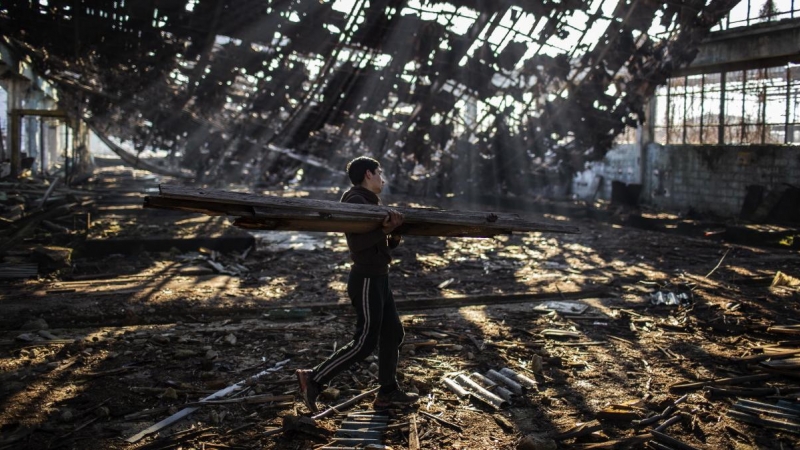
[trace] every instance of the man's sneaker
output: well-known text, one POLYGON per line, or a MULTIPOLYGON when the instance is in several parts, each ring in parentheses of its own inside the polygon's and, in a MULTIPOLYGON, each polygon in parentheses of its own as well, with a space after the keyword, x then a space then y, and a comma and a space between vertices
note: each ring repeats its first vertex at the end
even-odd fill
POLYGON ((299 392, 302 399, 307 408, 313 413, 319 412, 316 404, 316 400, 320 392, 318 383, 313 380, 313 370, 299 369, 296 373, 299 386, 299 392))
POLYGON ((387 394, 378 394, 376 399, 373 404, 374 409, 388 409, 394 407, 401 407, 411 405, 417 402, 419 398, 418 394, 411 393, 407 393, 399 389, 387 394))

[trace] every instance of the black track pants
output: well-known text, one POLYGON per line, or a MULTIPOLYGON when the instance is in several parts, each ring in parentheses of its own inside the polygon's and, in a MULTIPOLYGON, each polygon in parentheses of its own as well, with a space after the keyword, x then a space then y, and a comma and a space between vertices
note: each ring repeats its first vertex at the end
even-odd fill
POLYGON ((382 387, 396 386, 396 374, 400 347, 404 337, 404 332, 388 282, 388 275, 376 276, 365 276, 351 272, 348 279, 348 294, 357 314, 356 330, 352 341, 340 348, 329 358, 314 368, 314 380, 323 385, 355 363, 364 360, 378 346, 379 367, 378 380, 382 387))

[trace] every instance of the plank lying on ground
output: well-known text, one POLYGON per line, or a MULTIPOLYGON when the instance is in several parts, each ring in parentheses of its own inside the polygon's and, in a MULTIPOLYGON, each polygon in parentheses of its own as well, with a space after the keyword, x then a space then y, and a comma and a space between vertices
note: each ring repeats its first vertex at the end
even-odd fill
POLYGON ((768 328, 767 331, 769 333, 775 333, 795 335, 800 335, 800 325, 786 325, 784 326, 773 326, 768 328))
MULTIPOLYGON (((386 216, 388 207, 373 205, 357 205, 332 201, 265 196, 245 193, 167 185, 160 185, 160 195, 145 197, 144 207, 176 209, 215 215, 237 216, 236 226, 254 229, 337 232, 364 232, 377 229, 386 216)), ((404 214, 404 224, 396 230, 397 234, 434 236, 487 237, 515 232, 534 232, 579 233, 579 228, 572 226, 526 220, 517 214, 467 211, 451 211, 398 207, 394 209, 404 214)))
POLYGON ((2 263, 0 266, 0 279, 14 279, 34 277, 38 275, 38 264, 34 263, 2 263))
POLYGON ((780 350, 771 352, 766 352, 762 354, 752 355, 747 356, 738 358, 732 358, 733 361, 740 362, 757 362, 769 360, 785 359, 800 354, 800 349, 788 349, 784 350, 780 350))
POLYGON ((10 236, 0 243, 0 254, 3 254, 17 244, 24 238, 35 231, 36 227, 44 220, 60 217, 70 213, 77 204, 73 203, 58 206, 48 210, 38 212, 14 222, 12 225, 18 228, 10 236))
POLYGON ((789 421, 776 420, 760 417, 750 414, 734 410, 727 410, 727 416, 743 422, 758 426, 800 434, 800 423, 789 421))
MULTIPOLYGON (((540 292, 488 295, 468 295, 448 297, 412 298, 403 298, 398 296, 395 301, 397 309, 401 311, 415 311, 419 310, 484 305, 523 303, 545 301, 557 298, 579 299, 594 298, 603 298, 608 296, 608 291, 603 289, 556 293, 552 292, 540 292)), ((199 307, 192 310, 194 314, 212 316, 221 312, 229 316, 256 312, 259 315, 275 310, 296 309, 309 309, 315 312, 351 311, 353 306, 348 302, 343 301, 338 303, 326 302, 302 303, 291 303, 267 306, 256 305, 251 308, 240 307, 218 308, 209 308, 199 307)))
MULTIPOLYGON (((181 410, 169 417, 124 440, 128 443, 136 443, 144 437, 171 425, 189 415, 200 408, 199 406, 191 406, 181 410)), ((233 385, 227 387, 201 400, 205 402, 221 398, 237 390, 242 388, 245 382, 252 381, 257 379, 265 375, 273 373, 281 369, 290 360, 286 359, 277 363, 272 367, 252 376, 233 385)))
POLYGON ((773 377, 771 374, 757 374, 755 375, 751 375, 704 381, 689 383, 681 383, 672 385, 668 388, 672 392, 680 392, 701 389, 707 386, 736 385, 752 382, 756 382, 765 381, 773 377))
POLYGON ((791 394, 800 392, 800 387, 788 387, 782 388, 776 387, 733 389, 728 389, 709 386, 704 387, 704 389, 711 398, 720 397, 764 397, 774 395, 778 395, 776 396, 791 394))

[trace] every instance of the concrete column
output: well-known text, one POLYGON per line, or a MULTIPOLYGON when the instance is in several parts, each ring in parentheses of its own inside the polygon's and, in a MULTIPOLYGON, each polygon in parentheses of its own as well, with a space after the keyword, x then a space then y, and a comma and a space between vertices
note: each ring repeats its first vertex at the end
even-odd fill
MULTIPOLYGON (((28 157, 37 158, 31 168, 33 173, 38 173, 40 166, 41 151, 40 132, 39 124, 42 118, 35 116, 25 116, 23 123, 23 141, 25 144, 25 149, 28 157)), ((42 101, 45 95, 40 90, 28 89, 25 96, 24 104, 26 109, 40 109, 42 106, 42 101)))
POLYGON ((7 151, 10 157, 11 169, 11 177, 16 177, 20 174, 22 136, 21 123, 20 117, 14 111, 22 109, 25 90, 30 83, 25 79, 11 76, 2 81, 4 87, 7 93, 8 105, 7 111, 8 119, 8 124, 7 151))
MULTIPOLYGON (((41 145, 41 152, 40 169, 45 173, 49 172, 53 162, 58 160, 60 150, 59 127, 60 121, 56 119, 48 118, 49 119, 41 118, 41 122, 43 125, 43 133, 41 145)), ((46 96, 42 103, 42 108, 47 110, 56 109, 56 102, 46 96)))
POLYGON ((79 183, 87 179, 93 173, 94 165, 94 161, 90 149, 89 129, 83 121, 79 119, 74 121, 72 132, 74 159, 75 164, 71 171, 69 183, 79 183))
POLYGON ((10 157, 10 153, 8 151, 8 121, 7 94, 5 88, 5 84, 0 81, 0 114, 3 118, 2 121, 5 125, 4 130, 2 130, 2 142, 0 142, 0 162, 4 161, 10 157))

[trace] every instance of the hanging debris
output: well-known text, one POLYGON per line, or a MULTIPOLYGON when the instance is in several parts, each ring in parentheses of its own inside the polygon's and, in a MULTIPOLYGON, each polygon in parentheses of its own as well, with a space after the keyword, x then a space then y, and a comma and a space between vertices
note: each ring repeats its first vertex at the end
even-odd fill
MULTIPOLYGON (((694 59, 699 42, 738 1, 732 0, 658 2, 603 0, 587 1, 407 2, 395 0, 355 1, 348 10, 339 2, 309 0, 279 1, 198 0, 166 3, 113 2, 106 5, 68 0, 25 2, 11 0, 0 9, 0 43, 59 87, 64 110, 75 118, 83 117, 136 151, 153 150, 168 152, 172 173, 186 168, 200 182, 276 183, 284 180, 307 159, 329 161, 334 168, 356 155, 369 154, 384 159, 398 190, 473 196, 480 192, 526 193, 554 175, 567 178, 587 161, 602 158, 617 134, 643 120, 645 101, 670 74, 694 59)), ((331 176, 320 170, 317 179, 331 176)))

